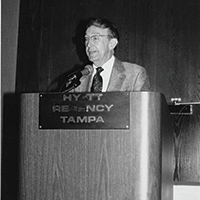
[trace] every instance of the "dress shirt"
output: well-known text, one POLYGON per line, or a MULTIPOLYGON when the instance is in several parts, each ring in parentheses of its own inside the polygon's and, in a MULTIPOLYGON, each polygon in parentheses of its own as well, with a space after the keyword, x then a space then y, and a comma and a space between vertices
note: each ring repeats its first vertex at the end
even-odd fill
MULTIPOLYGON (((106 92, 110 78, 112 69, 114 64, 115 57, 113 56, 102 66, 100 66, 104 69, 101 73, 102 79, 103 79, 103 83, 102 92, 106 92)), ((94 70, 92 76, 92 81, 95 74, 96 74, 96 70, 97 66, 93 64, 94 70)), ((92 84, 91 82, 90 86, 92 84)))

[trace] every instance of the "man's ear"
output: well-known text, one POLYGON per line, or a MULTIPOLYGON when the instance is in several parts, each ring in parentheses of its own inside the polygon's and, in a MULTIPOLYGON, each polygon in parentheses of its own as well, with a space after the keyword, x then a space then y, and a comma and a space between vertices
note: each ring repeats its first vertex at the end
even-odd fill
POLYGON ((118 44, 118 40, 116 38, 112 38, 109 43, 110 50, 114 49, 117 45, 118 44))

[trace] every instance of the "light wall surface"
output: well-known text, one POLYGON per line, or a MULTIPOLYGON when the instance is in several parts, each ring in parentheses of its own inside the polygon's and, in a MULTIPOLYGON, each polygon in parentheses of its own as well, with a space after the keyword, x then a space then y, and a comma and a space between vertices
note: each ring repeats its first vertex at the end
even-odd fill
POLYGON ((197 186, 193 185, 174 185, 174 198, 172 199, 177 200, 199 200, 200 198, 200 186, 196 185, 197 186))
POLYGON ((2 41, 1 43, 2 47, 2 51, 1 72, 2 94, 9 92, 14 92, 15 90, 16 65, 17 53, 17 48, 18 30, 19 10, 19 4, 20 0, 2 0, 2 41))

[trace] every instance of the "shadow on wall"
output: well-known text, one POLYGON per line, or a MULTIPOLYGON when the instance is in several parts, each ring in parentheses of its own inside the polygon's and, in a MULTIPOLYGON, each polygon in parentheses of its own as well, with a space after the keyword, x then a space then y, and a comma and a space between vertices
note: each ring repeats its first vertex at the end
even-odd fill
POLYGON ((86 64, 91 64, 91 62, 89 61, 85 51, 85 44, 83 43, 83 39, 85 35, 85 30, 86 24, 87 24, 89 19, 82 19, 84 20, 80 20, 80 21, 76 28, 75 34, 72 38, 72 41, 75 46, 76 49, 76 53, 79 59, 82 64, 76 64, 73 68, 66 72, 62 74, 53 80, 49 86, 47 90, 49 92, 59 92, 59 90, 65 82, 66 81, 66 77, 71 73, 75 71, 83 69, 86 64))
POLYGON ((19 141, 20 119, 20 96, 15 94, 5 94, 4 97, 3 113, 2 134, 2 161, 1 178, 2 182, 1 189, 2 200, 17 200, 19 195, 19 149, 20 151, 19 145, 19 141))

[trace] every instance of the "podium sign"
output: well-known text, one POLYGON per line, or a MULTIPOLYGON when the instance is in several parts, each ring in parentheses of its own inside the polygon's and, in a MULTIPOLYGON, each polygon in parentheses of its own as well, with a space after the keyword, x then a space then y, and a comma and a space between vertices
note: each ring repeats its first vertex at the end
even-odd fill
POLYGON ((91 93, 69 93, 65 94, 55 93, 44 93, 39 95, 39 128, 42 129, 128 129, 130 121, 130 94, 127 92, 112 92, 110 93, 91 93))

